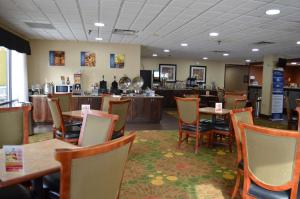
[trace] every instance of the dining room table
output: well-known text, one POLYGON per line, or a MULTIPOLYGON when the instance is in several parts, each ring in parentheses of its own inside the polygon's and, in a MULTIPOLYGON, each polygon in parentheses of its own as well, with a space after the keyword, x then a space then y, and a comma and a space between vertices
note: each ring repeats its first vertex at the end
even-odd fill
MULTIPOLYGON (((82 120, 84 116, 84 115, 81 110, 74 110, 72 111, 62 112, 62 115, 64 119, 75 120, 82 120)), ((87 112, 89 113, 94 114, 101 113, 99 114, 104 113, 108 113, 103 111, 98 110, 94 110, 92 109, 87 112)))
POLYGON ((80 147, 57 139, 51 139, 49 140, 22 145, 23 150, 23 167, 22 171, 12 172, 6 171, 5 161, 5 157, 3 149, 0 149, 0 188, 26 182, 32 180, 33 186, 33 198, 43 198, 42 177, 46 175, 60 171, 60 163, 55 160, 55 150, 60 148, 69 149, 75 149, 80 147))
POLYGON ((214 124, 216 121, 216 116, 228 116, 230 114, 230 110, 228 109, 221 108, 223 109, 219 111, 215 111, 217 110, 213 107, 202 107, 204 108, 199 108, 199 112, 205 114, 212 115, 212 123, 214 124))

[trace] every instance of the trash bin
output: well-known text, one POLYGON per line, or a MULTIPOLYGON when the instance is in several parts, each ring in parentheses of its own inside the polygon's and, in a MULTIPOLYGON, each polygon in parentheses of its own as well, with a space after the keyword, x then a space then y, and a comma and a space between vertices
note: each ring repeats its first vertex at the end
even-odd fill
POLYGON ((258 97, 255 104, 255 117, 259 117, 260 113, 261 105, 261 97, 258 97))

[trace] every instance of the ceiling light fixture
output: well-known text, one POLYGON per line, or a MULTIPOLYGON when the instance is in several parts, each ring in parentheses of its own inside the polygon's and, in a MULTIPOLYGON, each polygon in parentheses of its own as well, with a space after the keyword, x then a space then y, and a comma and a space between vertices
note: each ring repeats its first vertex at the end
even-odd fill
POLYGON ((170 52, 170 51, 171 50, 167 49, 162 50, 167 53, 170 52))
POLYGON ((300 41, 297 41, 296 44, 299 45, 300 45, 300 41))
POLYGON ((182 48, 183 47, 187 47, 189 45, 186 43, 181 43, 182 48))
POLYGON ((252 61, 249 59, 244 60, 248 63, 252 61))
POLYGON ((156 57, 159 56, 155 53, 154 52, 152 56, 154 57, 156 57))
POLYGON ((102 41, 104 39, 100 37, 96 37, 95 40, 100 41, 102 41))
POLYGON ((276 15, 280 13, 280 10, 278 9, 269 9, 271 10, 267 10, 266 13, 268 15, 276 15))
POLYGON ((104 27, 104 23, 99 22, 95 22, 94 25, 98 27, 104 27))
POLYGON ((209 33, 209 36, 214 37, 220 36, 218 35, 220 34, 216 32, 213 32, 209 33))
POLYGON ((203 60, 207 60, 208 58, 207 57, 203 57, 203 60))
POLYGON ((254 48, 253 47, 252 52, 258 52, 260 50, 258 48, 254 48))
POLYGON ((297 62, 291 62, 292 65, 297 65, 297 62))
POLYGON ((229 56, 229 54, 228 53, 224 53, 223 56, 229 56))

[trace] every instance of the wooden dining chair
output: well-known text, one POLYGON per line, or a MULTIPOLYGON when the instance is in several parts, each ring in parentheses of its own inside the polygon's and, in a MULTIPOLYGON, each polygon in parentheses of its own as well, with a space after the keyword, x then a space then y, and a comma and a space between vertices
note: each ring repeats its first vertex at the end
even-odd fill
POLYGON ((101 111, 108 112, 109 110, 109 102, 112 101, 117 101, 121 100, 121 97, 119 96, 115 96, 108 94, 102 94, 101 109, 101 111))
POLYGON ((113 131, 112 139, 115 139, 120 137, 124 135, 126 123, 128 112, 130 101, 130 99, 126 99, 126 100, 113 101, 109 101, 109 108, 108 113, 118 115, 119 117, 119 119, 117 121, 113 131))
POLYGON ((60 195, 60 199, 92 199, 97 198, 114 199, 119 198, 120 190, 126 163, 131 147, 135 138, 135 134, 132 133, 119 139, 114 140, 101 145, 91 146, 73 150, 67 149, 56 149, 55 159, 61 163, 61 174, 60 195))
MULTIPOLYGON (((89 113, 84 115, 82 128, 81 129, 78 144, 79 146, 84 147, 102 144, 111 140, 116 122, 120 116, 116 115, 108 114, 103 112, 101 113, 89 113)), ((46 191, 49 198, 52 199, 59 199, 59 195, 60 173, 55 173, 43 177, 43 181, 44 187, 46 191)))
POLYGON ((48 98, 48 106, 49 106, 53 121, 53 137, 59 139, 69 142, 73 143, 77 143, 79 138, 80 128, 77 124, 67 123, 64 122, 60 105, 59 100, 58 98, 48 98))
POLYGON ((300 134, 297 132, 278 129, 274 129, 256 126, 239 122, 238 124, 241 130, 243 159, 244 161, 244 179, 242 199, 263 198, 280 198, 297 199, 300 169, 299 163, 300 161, 300 134))
POLYGON ((15 145, 26 144, 28 143, 29 131, 29 112, 31 109, 31 105, 25 105, 27 106, 13 107, 6 107, 0 108, 0 124, 1 128, 0 135, 0 148, 2 148, 4 144, 5 145, 15 145))
POLYGON ((246 107, 248 108, 236 109, 230 111, 231 120, 234 132, 235 142, 236 140, 237 152, 237 159, 236 163, 237 173, 236 181, 231 197, 232 199, 236 198, 240 186, 241 178, 242 174, 243 176, 243 168, 244 166, 242 152, 242 143, 240 129, 238 125, 238 122, 242 122, 253 125, 253 118, 252 111, 253 111, 252 107, 246 107))
POLYGON ((64 112, 71 111, 72 109, 72 93, 63 93, 59 94, 48 94, 47 98, 57 98, 59 100, 59 104, 61 108, 61 111, 64 112))
POLYGON ((236 109, 244 108, 246 105, 247 101, 247 97, 244 95, 225 95, 224 98, 224 108, 227 109, 231 110, 236 109))
POLYGON ((175 97, 175 98, 177 105, 178 117, 179 115, 178 122, 179 127, 178 138, 178 148, 180 148, 181 143, 186 139, 187 143, 189 137, 194 137, 196 140, 195 149, 195 153, 197 153, 199 148, 199 138, 201 143, 204 135, 208 137, 208 145, 210 142, 211 134, 212 130, 210 125, 208 124, 210 123, 201 123, 200 121, 199 104, 199 98, 183 98, 175 97), (184 133, 186 137, 184 139, 183 137, 184 133))

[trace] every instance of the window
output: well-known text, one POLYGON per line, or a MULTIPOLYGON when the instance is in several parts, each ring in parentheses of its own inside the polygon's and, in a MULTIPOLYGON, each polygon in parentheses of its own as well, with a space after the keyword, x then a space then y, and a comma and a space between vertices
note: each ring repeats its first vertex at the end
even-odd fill
POLYGON ((8 64, 9 60, 8 57, 9 53, 8 49, 4 48, 5 47, 0 47, 0 103, 10 100, 9 99, 8 81, 8 64))
POLYGON ((6 48, 0 46, 0 104, 7 102, 13 101, 26 102, 28 101, 27 75, 27 71, 26 54, 20 53, 14 50, 10 50, 6 48))

